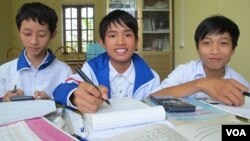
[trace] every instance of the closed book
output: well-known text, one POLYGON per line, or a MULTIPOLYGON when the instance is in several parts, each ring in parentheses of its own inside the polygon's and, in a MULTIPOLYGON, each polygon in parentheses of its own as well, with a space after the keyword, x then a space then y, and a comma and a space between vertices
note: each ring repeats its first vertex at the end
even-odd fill
POLYGON ((84 131, 83 136, 88 137, 95 136, 94 132, 99 132, 99 133, 103 131, 107 132, 109 130, 113 130, 117 129, 120 130, 121 128, 126 130, 128 128, 127 127, 140 125, 148 123, 151 123, 164 120, 166 116, 165 109, 161 106, 150 106, 145 103, 142 102, 134 99, 126 98, 120 98, 118 99, 110 99, 111 105, 107 105, 105 102, 103 105, 96 113, 89 113, 83 114, 83 123, 84 131))

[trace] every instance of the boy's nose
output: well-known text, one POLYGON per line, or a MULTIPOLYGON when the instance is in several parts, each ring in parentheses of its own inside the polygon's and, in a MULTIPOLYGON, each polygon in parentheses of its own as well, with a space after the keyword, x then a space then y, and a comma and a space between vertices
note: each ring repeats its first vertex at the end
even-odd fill
POLYGON ((37 44, 38 42, 37 37, 36 36, 32 36, 31 43, 33 44, 37 44))
POLYGON ((123 44, 124 42, 124 36, 123 35, 119 35, 118 38, 118 42, 117 40, 118 44, 123 44))
POLYGON ((213 44, 211 48, 211 53, 216 54, 220 52, 220 50, 219 45, 215 44, 213 44))

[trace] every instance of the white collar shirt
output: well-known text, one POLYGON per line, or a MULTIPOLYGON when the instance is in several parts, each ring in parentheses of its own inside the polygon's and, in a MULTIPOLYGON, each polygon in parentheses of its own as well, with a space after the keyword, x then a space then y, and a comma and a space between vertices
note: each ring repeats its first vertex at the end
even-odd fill
MULTIPOLYGON (((182 64, 180 65, 175 68, 175 70, 170 73, 167 78, 163 80, 160 86, 155 91, 159 90, 160 89, 172 86, 178 85, 198 79, 207 77, 206 76, 206 75, 203 68, 202 62, 199 60, 195 60, 193 61, 188 62, 190 63, 182 64)), ((250 87, 248 82, 238 73, 234 70, 228 66, 225 66, 225 74, 223 78, 226 79, 234 79, 249 88, 250 87)), ((189 97, 196 98, 205 98, 209 96, 202 92, 198 92, 194 94, 189 96, 189 97)))
POLYGON ((133 92, 135 76, 135 70, 134 65, 132 60, 131 59, 131 63, 129 67, 125 72, 121 74, 117 72, 113 66, 112 66, 110 62, 109 63, 110 73, 109 77, 110 81, 111 94, 111 98, 129 97, 132 98, 133 96, 133 92))

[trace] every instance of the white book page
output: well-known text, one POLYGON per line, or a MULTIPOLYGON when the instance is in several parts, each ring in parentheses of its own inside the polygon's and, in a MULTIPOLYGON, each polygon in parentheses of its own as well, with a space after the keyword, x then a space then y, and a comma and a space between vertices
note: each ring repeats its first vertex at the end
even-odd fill
POLYGON ((188 141, 178 133, 166 125, 162 124, 152 124, 145 126, 145 127, 134 130, 132 130, 128 132, 108 138, 104 139, 103 141, 142 141, 188 141))
POLYGON ((114 128, 132 125, 144 123, 157 121, 164 120, 165 118, 165 113, 166 115, 164 108, 161 106, 157 106, 151 107, 148 105, 137 100, 125 98, 120 98, 122 99, 111 99, 110 101, 112 105, 112 106, 107 105, 105 104, 97 113, 93 114, 85 114, 84 116, 84 120, 86 120, 88 124, 90 124, 92 128, 93 131, 100 130, 114 128))
POLYGON ((217 124, 211 125, 207 124, 195 123, 196 124, 192 124, 184 125, 180 126, 177 130, 178 130, 178 132, 184 136, 186 136, 188 140, 193 141, 219 141, 221 138, 221 125, 217 124))
POLYGON ((222 133, 222 127, 221 129, 222 124, 243 124, 243 123, 235 119, 226 119, 223 121, 224 120, 214 121, 202 122, 186 124, 178 126, 176 126, 176 128, 177 132, 191 141, 220 141, 222 137, 221 135, 222 133))
POLYGON ((0 105, 0 113, 2 113, 1 116, 0 121, 0 125, 8 123, 22 120, 27 119, 29 119, 37 117, 42 117, 45 115, 56 111, 56 109, 55 102, 51 100, 31 100, 29 101, 19 101, 5 102, 1 102, 0 105))
POLYGON ((210 104, 210 105, 222 110, 223 110, 234 115, 235 115, 248 119, 250 119, 250 111, 249 113, 250 107, 250 97, 246 96, 245 97, 245 104, 241 106, 230 106, 222 104, 210 104))
POLYGON ((114 128, 131 125, 140 124, 144 123, 157 121, 165 119, 165 112, 162 106, 153 106, 155 107, 151 107, 140 109, 135 109, 123 111, 118 111, 110 113, 103 113, 97 114, 92 116, 92 126, 93 130, 100 130, 114 128))
POLYGON ((0 127, 0 139, 3 141, 12 141, 16 140, 23 141, 40 141, 39 137, 32 131, 24 121, 19 122, 14 124, 11 124, 6 126, 0 127))

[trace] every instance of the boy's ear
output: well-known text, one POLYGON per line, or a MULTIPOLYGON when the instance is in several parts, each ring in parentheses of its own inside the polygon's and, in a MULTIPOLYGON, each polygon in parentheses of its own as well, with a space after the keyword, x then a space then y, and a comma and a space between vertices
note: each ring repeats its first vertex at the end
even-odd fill
POLYGON ((101 47, 106 48, 105 45, 105 44, 102 39, 99 39, 98 42, 101 46, 101 47))
POLYGON ((234 54, 236 48, 234 48, 231 53, 231 55, 235 55, 234 54))
POLYGON ((57 30, 55 30, 52 34, 50 39, 52 40, 56 35, 57 34, 57 30))

